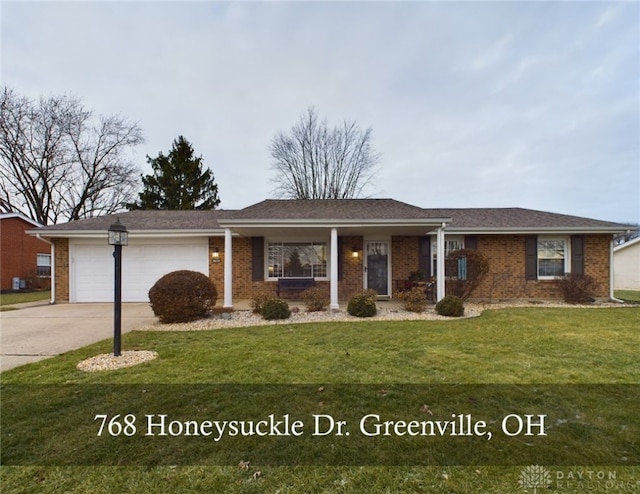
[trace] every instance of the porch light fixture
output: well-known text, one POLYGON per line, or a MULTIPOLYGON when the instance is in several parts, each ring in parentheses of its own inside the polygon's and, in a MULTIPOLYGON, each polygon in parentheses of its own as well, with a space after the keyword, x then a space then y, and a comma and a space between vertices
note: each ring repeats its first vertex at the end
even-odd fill
POLYGON ((353 247, 352 251, 352 255, 351 255, 353 259, 358 259, 360 255, 359 250, 357 247, 353 247))
POLYGON ((114 245, 114 250, 113 254, 114 260, 114 278, 115 282, 114 297, 114 356, 121 356, 121 310, 122 288, 122 246, 128 245, 128 232, 125 226, 121 224, 118 217, 116 222, 109 227, 108 234, 108 241, 109 245, 114 245))
POLYGON ((221 262, 219 249, 216 247, 214 247, 211 255, 213 264, 214 263, 219 263, 221 262))

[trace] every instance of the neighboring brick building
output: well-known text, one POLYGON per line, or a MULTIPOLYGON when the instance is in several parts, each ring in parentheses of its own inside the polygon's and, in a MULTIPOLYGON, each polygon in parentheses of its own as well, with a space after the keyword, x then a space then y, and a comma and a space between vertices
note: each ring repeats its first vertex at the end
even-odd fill
POLYGON ((24 233, 42 225, 18 213, 2 213, 0 217, 0 290, 6 291, 15 289, 47 288, 50 282, 51 270, 51 248, 49 243, 24 233), (14 287, 14 278, 19 283, 14 287))
POLYGON ((614 235, 633 227, 599 220, 517 208, 425 209, 390 199, 353 199, 349 200, 267 200, 237 211, 135 211, 40 228, 36 231, 54 242, 56 300, 75 302, 113 300, 113 269, 112 248, 107 245, 107 229, 118 218, 129 230, 129 245, 123 250, 123 301, 146 301, 149 287, 163 275, 176 269, 191 269, 207 274, 216 285, 222 304, 230 308, 236 299, 251 299, 261 294, 274 293, 279 279, 298 277, 312 278, 330 294, 332 307, 364 288, 374 288, 382 296, 393 297, 396 289, 419 270, 426 278, 436 278, 436 294, 439 299, 446 293, 447 278, 436 276, 444 270, 444 260, 449 253, 461 248, 475 249, 489 259, 490 273, 472 296, 485 299, 559 298, 556 278, 570 272, 587 274, 598 280, 597 297, 612 297, 611 242, 614 235))

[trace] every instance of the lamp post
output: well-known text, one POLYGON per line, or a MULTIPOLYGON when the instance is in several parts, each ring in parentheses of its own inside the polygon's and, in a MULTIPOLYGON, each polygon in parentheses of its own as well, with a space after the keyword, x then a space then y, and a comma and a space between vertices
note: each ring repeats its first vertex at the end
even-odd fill
POLYGON ((128 232, 125 226, 121 224, 118 217, 116 222, 109 227, 108 234, 108 241, 109 245, 114 245, 114 251, 113 255, 114 259, 115 284, 114 299, 114 356, 121 356, 121 302, 122 254, 122 246, 128 245, 128 232))

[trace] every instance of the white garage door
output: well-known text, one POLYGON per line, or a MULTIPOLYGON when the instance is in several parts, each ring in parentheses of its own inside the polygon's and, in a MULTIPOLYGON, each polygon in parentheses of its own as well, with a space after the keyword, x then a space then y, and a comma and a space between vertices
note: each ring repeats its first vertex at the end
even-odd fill
MULTIPOLYGON (((129 245, 122 248, 122 301, 127 302, 147 302, 149 290, 160 277, 172 271, 185 269, 201 272, 208 275, 208 238, 170 239, 137 239, 129 237, 129 245)), ((106 244, 106 239, 99 241, 71 239, 69 249, 70 302, 114 302, 114 271, 113 246, 106 244)))

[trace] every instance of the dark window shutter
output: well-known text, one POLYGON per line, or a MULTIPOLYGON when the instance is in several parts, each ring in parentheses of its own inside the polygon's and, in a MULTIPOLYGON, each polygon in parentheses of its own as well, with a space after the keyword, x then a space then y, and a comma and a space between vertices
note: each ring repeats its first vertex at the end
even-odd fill
POLYGON ((574 274, 584 274, 584 235, 572 235, 571 238, 571 264, 570 271, 574 274))
POLYGON ((252 237, 252 281, 264 281, 264 237, 252 237))
POLYGON ((464 239, 464 245, 465 249, 468 249, 477 250, 478 240, 477 241, 477 236, 465 236, 464 239))
POLYGON ((431 237, 429 236, 419 237, 419 271, 425 274, 427 278, 431 276, 431 237))
POLYGON ((525 236, 525 276, 526 280, 537 280, 537 236, 525 236))
POLYGON ((343 237, 338 237, 338 280, 341 281, 343 280, 344 272, 344 265, 343 267, 344 262, 343 241, 343 237))

